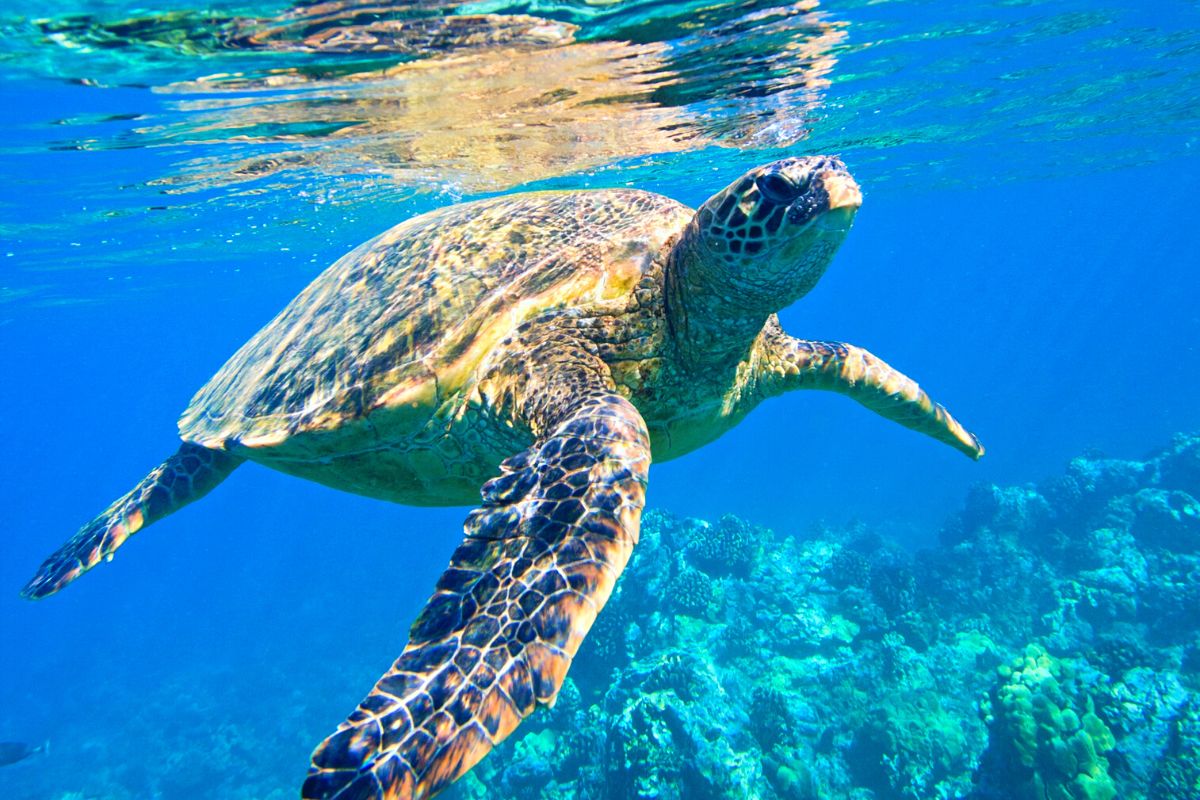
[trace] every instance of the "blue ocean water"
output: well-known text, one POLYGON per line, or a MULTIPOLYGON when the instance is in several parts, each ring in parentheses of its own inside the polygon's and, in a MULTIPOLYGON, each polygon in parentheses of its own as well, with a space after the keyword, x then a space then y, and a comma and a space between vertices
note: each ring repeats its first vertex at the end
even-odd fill
MULTIPOLYGON (((685 458, 653 467, 647 507, 714 521, 726 513, 801 539, 821 526, 864 525, 913 548, 929 547, 974 484, 1023 485, 1060 473, 1080 453, 1140 459, 1179 432, 1200 430, 1200 314, 1195 297, 1197 190, 1200 186, 1200 10, 1191 2, 831 2, 797 5, 526 2, 446 5, 446 13, 525 13, 582 26, 570 48, 621 46, 605 64, 629 65, 639 97, 624 106, 625 82, 553 118, 578 141, 574 154, 539 155, 560 142, 517 139, 518 164, 472 152, 479 130, 449 144, 414 139, 412 125, 445 119, 409 100, 399 124, 384 125, 385 92, 419 80, 407 71, 349 87, 330 77, 343 55, 237 51, 138 41, 108 24, 150 11, 122 3, 16 4, 3 11, 0 53, 0 209, 0 413, 6 435, 0 485, 7 520, 0 577, 0 740, 52 741, 51 753, 0 769, 0 798, 295 798, 312 748, 340 722, 401 650, 410 625, 458 541, 465 509, 414 509, 353 497, 249 464, 202 502, 157 525, 59 596, 32 604, 16 595, 42 559, 176 447, 175 420, 196 389, 333 258, 407 216, 465 198, 518 189, 638 185, 696 206, 746 168, 789 153, 838 152, 864 188, 865 201, 851 234, 819 288, 780 316, 795 335, 860 343, 914 377, 983 439, 989 453, 978 463, 880 419, 840 396, 800 392, 768 402, 724 438, 685 458), (601 146, 593 123, 570 133, 595 104, 610 110, 619 134, 601 146), (232 169, 268 157, 296 158, 292 170, 232 169), (394 144, 400 164, 381 158, 394 144)), ((268 17, 283 7, 221 8, 228 15, 268 17)), ((549 74, 531 71, 519 81, 537 87, 549 74)))

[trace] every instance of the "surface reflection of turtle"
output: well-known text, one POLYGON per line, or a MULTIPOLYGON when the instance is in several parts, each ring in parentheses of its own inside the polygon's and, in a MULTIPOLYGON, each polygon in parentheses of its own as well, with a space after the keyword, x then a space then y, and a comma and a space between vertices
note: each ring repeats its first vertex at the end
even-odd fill
POLYGON ((141 129, 147 137, 187 141, 199 130, 203 141, 252 135, 258 141, 287 148, 244 159, 230 159, 226 154, 184 165, 179 174, 155 183, 170 192, 215 187, 289 172, 298 180, 310 172, 384 176, 399 185, 451 183, 473 192, 500 190, 522 183, 602 166, 623 159, 692 150, 712 144, 788 147, 806 134, 808 113, 818 105, 844 31, 812 13, 774 9, 774 18, 754 20, 761 26, 750 42, 764 51, 752 57, 741 50, 746 33, 734 25, 699 31, 671 44, 587 41, 560 47, 477 48, 358 73, 317 76, 310 67, 250 76, 223 75, 170 85, 163 90, 199 98, 181 101, 189 116, 173 128, 141 129))
POLYGON ((212 12, 176 11, 109 21, 81 13, 35 21, 46 38, 69 47, 108 50, 143 48, 165 49, 185 54, 199 54, 247 50, 424 57, 445 52, 504 46, 554 46, 572 42, 578 25, 519 14, 452 14, 455 3, 363 3, 350 1, 297 6, 273 18, 242 17, 212 12))
POLYGON ((393 185, 454 185, 473 192, 496 191, 518 184, 597 167, 622 158, 682 151, 704 143, 685 109, 660 106, 649 99, 654 87, 646 74, 664 67, 660 46, 609 42, 585 42, 566 47, 488 49, 398 64, 372 74, 342 75, 318 81, 292 72, 244 81, 234 78, 192 82, 169 90, 200 96, 200 100, 183 100, 189 115, 173 128, 139 130, 142 138, 191 139, 197 130, 210 137, 234 138, 251 130, 257 141, 286 148, 250 158, 208 157, 180 166, 177 175, 153 181, 166 192, 175 193, 277 177, 280 182, 303 180, 313 174, 341 174, 351 183, 383 176, 393 185), (230 96, 254 97, 270 94, 272 102, 230 102, 230 96))
POLYGON ((466 518, 464 539, 412 628, 406 649, 351 716, 314 752, 304 798, 426 798, 462 775, 540 705, 553 703, 570 663, 636 544, 650 461, 678 457, 722 435, 766 398, 795 389, 830 389, 977 458, 984 452, 976 439, 910 380, 858 346, 793 338, 782 331, 774 313, 808 292, 823 274, 860 204, 860 191, 839 160, 815 157, 783 160, 752 170, 694 211, 665 197, 632 189, 519 194, 445 208, 406 221, 340 258, 233 356, 193 400, 180 421, 181 448, 50 557, 23 591, 31 599, 51 594, 109 556, 134 533, 209 491, 246 459, 352 492, 409 504, 458 504, 483 500, 466 518))
POLYGON ((395 54, 421 57, 443 52, 505 46, 555 46, 571 42, 578 27, 572 24, 523 15, 488 15, 458 15, 372 20, 354 24, 331 24, 326 21, 301 26, 296 24, 252 25, 229 40, 226 46, 253 49, 348 54, 395 54))
POLYGON ((143 55, 197 47, 206 42, 234 55, 218 63, 220 71, 155 87, 177 98, 166 105, 171 110, 105 139, 59 142, 63 147, 204 145, 149 184, 171 195, 233 187, 264 193, 295 185, 310 192, 328 187, 343 202, 393 188, 451 188, 471 193, 494 191, 632 159, 693 150, 714 144, 735 147, 789 147, 807 135, 809 115, 819 104, 846 29, 819 11, 812 0, 764 8, 749 0, 725 0, 705 6, 620 3, 604 5, 605 23, 590 22, 577 41, 576 24, 502 12, 512 4, 472 4, 498 13, 458 14, 468 8, 447 3, 375 3, 340 1, 294 8, 271 19, 150 18, 112 23, 73 17, 57 20, 57 39, 73 46, 123 46, 143 55))

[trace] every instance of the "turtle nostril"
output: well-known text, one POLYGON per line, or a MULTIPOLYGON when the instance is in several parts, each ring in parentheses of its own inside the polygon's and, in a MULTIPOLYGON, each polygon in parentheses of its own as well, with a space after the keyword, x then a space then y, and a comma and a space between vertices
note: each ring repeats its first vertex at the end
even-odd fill
POLYGON ((772 172, 758 177, 756 181, 756 186, 765 199, 776 204, 791 204, 801 193, 802 189, 785 176, 779 173, 772 172))

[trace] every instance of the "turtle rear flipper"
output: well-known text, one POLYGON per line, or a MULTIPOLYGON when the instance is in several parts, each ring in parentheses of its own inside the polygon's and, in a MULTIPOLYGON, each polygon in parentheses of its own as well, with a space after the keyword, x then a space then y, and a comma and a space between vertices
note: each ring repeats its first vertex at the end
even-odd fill
POLYGON ((467 517, 464 540, 410 632, 410 642, 398 660, 340 728, 316 749, 302 795, 307 800, 421 800, 432 796, 469 770, 540 704, 552 705, 575 653, 610 594, 636 543, 650 457, 649 439, 642 418, 628 401, 614 394, 585 396, 538 444, 502 463, 502 475, 483 485, 483 505, 467 517))
POLYGON ((38 599, 53 594, 103 560, 108 559, 134 533, 204 495, 228 476, 244 459, 224 451, 211 449, 185 442, 177 452, 153 470, 130 492, 115 502, 80 530, 65 544, 45 561, 21 593, 25 598, 38 599))

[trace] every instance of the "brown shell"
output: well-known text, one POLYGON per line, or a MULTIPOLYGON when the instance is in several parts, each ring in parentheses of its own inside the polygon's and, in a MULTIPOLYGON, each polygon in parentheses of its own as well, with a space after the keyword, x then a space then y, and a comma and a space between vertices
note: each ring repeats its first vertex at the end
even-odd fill
POLYGON ((410 219, 349 252, 320 275, 275 318, 244 345, 195 396, 178 424, 183 439, 208 446, 279 447, 298 433, 325 432, 318 447, 309 442, 290 457, 309 458, 410 436, 465 384, 480 361, 521 323, 547 310, 610 300, 629 293, 642 272, 627 256, 631 252, 654 254, 691 219, 692 210, 663 196, 635 190, 590 191, 528 193, 451 206, 410 219))

